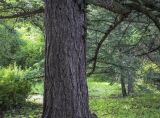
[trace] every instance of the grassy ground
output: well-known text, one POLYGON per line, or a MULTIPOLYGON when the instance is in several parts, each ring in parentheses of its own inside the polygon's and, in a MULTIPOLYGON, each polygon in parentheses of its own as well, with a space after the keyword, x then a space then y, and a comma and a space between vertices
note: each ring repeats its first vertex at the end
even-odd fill
MULTIPOLYGON (((160 93, 156 92, 151 93, 139 94, 132 96, 124 98, 122 98, 120 94, 121 92, 119 84, 114 83, 116 84, 111 85, 107 82, 101 81, 89 80, 88 83, 89 89, 90 107, 91 111, 95 112, 98 116, 100 118, 160 118, 160 93)), ((42 109, 42 101, 43 85, 42 83, 38 83, 33 86, 32 93, 37 94, 33 96, 31 96, 28 100, 29 104, 26 105, 22 108, 14 110, 8 111, 5 116, 5 118, 36 118, 41 115, 42 109)))

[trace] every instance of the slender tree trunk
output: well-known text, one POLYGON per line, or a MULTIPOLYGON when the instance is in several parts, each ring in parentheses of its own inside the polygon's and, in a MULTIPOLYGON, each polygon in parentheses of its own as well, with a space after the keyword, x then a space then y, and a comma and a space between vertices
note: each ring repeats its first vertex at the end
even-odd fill
POLYGON ((122 93, 123 97, 127 96, 127 91, 126 90, 124 77, 121 73, 120 82, 121 80, 121 85, 122 93))
POLYGON ((134 92, 133 87, 133 78, 131 72, 128 72, 128 95, 134 92))
POLYGON ((0 118, 3 118, 3 112, 1 108, 0 109, 0 118))
POLYGON ((45 31, 46 39, 45 71, 45 81, 44 100, 43 113, 42 118, 90 118, 88 103, 88 94, 86 80, 86 63, 85 41, 84 39, 85 31, 84 27, 85 23, 85 16, 83 8, 84 4, 84 0, 45 0, 46 7, 45 12, 45 31))

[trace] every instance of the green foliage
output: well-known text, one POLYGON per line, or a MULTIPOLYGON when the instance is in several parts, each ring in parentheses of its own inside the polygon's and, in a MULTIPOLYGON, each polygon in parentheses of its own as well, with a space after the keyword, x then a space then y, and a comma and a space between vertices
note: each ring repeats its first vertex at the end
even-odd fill
POLYGON ((22 47, 21 46, 21 50, 17 53, 17 59, 16 57, 17 63, 17 64, 23 68, 27 67, 31 67, 36 63, 37 63, 41 60, 43 59, 43 54, 42 50, 43 52, 42 45, 40 44, 34 44, 30 42, 26 42, 28 43, 22 47))
MULTIPOLYGON (((40 77, 43 76, 44 71, 43 67, 44 63, 43 57, 44 53, 44 48, 43 33, 38 29, 32 25, 27 23, 23 24, 23 23, 16 24, 14 28, 9 25, 13 23, 14 22, 1 22, 0 27, 0 36, 1 34, 0 41, 1 48, 0 53, 0 102, 0 106, 1 106, 3 110, 11 108, 16 107, 25 103, 26 99, 30 93, 33 86, 31 83, 40 77)), ((36 86, 35 89, 37 90, 36 86)))
POLYGON ((19 23, 13 27, 10 25, 14 22, 0 22, 0 43, 1 47, 0 54, 0 67, 7 66, 16 62, 17 65, 22 67, 23 69, 27 67, 32 67, 35 63, 39 63, 44 57, 44 41, 43 32, 39 29, 30 23, 24 23, 26 24, 20 23, 19 23))
POLYGON ((14 107, 16 107, 25 103, 26 99, 28 96, 31 90, 31 84, 28 80, 24 79, 24 73, 26 72, 20 69, 16 66, 10 66, 7 68, 1 68, 0 71, 0 105, 3 110, 6 109, 14 107))
POLYGON ((40 30, 36 29, 33 25, 32 27, 31 24, 20 24, 20 26, 17 26, 16 30, 20 33, 20 37, 22 38, 25 43, 24 44, 20 46, 20 50, 16 53, 16 63, 23 68, 24 68, 28 67, 26 68, 32 67, 35 63, 39 63, 42 59, 43 61, 44 55, 44 42, 43 38, 44 40, 43 34, 40 30))
MULTIPOLYGON (((27 11, 37 9, 35 8, 43 7, 43 1, 39 0, 2 0, 0 1, 1 5, 0 3, 0 8, 1 10, 0 15, 12 15, 17 13, 18 12, 24 12, 24 10, 27 11)), ((16 19, 19 20, 23 20, 21 19, 16 19)))
POLYGON ((32 89, 31 94, 34 94, 43 95, 44 91, 44 85, 43 81, 38 81, 40 82, 34 82, 32 85, 32 89))
POLYGON ((3 23, 0 23, 0 47, 1 45, 0 54, 0 66, 7 66, 12 63, 14 63, 16 57, 16 53, 19 49, 20 51, 20 46, 23 42, 24 41, 20 40, 19 36, 15 30, 10 26, 5 24, 6 23, 1 22, 3 23))
POLYGON ((31 81, 35 82, 40 81, 42 81, 44 77, 44 60, 42 60, 38 63, 35 63, 33 66, 28 69, 27 70, 25 74, 25 78, 30 80, 31 81))

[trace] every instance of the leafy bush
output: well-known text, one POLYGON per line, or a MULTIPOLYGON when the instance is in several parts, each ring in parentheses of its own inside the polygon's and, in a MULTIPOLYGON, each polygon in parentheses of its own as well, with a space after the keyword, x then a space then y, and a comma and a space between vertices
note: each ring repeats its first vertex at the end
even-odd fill
POLYGON ((30 80, 31 81, 35 82, 40 81, 42 81, 44 76, 44 59, 39 62, 34 64, 32 67, 28 68, 28 69, 25 74, 25 78, 30 80))
POLYGON ((1 45, 0 53, 0 66, 7 66, 12 63, 13 64, 15 60, 17 51, 20 50, 20 45, 24 43, 22 42, 24 41, 20 40, 18 33, 11 27, 5 24, 0 23, 0 47, 1 45))
POLYGON ((23 68, 27 67, 28 68, 33 66, 33 64, 40 62, 44 57, 43 51, 44 49, 43 43, 41 42, 34 42, 36 43, 29 41, 25 41, 25 44, 20 47, 21 48, 18 52, 17 50, 16 56, 17 55, 16 59, 16 63, 23 68))
POLYGON ((32 24, 27 24, 23 25, 21 24, 20 26, 15 29, 17 30, 20 35, 20 37, 24 43, 21 45, 20 46, 20 50, 16 52, 16 56, 15 61, 17 64, 18 65, 22 67, 23 69, 32 67, 35 63, 39 63, 44 57, 44 37, 42 31, 41 31, 33 26, 30 25, 32 24))
POLYGON ((28 80, 24 79, 25 71, 24 71, 19 68, 15 66, 10 66, 7 68, 1 68, 0 71, 0 105, 3 110, 18 106, 19 106, 25 103, 26 99, 28 96, 31 90, 31 84, 28 80))

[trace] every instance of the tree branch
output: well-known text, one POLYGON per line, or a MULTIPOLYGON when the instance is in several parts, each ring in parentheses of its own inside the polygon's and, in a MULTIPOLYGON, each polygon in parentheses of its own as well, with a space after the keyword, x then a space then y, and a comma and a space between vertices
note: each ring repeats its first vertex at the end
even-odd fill
POLYGON ((130 12, 130 9, 126 8, 114 0, 87 0, 87 4, 92 4, 96 6, 98 6, 109 10, 115 13, 121 14, 125 14, 130 12))
MULTIPOLYGON (((130 12, 130 10, 126 8, 117 2, 110 0, 87 0, 87 4, 92 4, 97 6, 102 7, 111 11, 115 13, 121 14, 125 14, 130 12)), ((0 16, 0 19, 8 19, 22 17, 28 17, 32 15, 36 15, 37 14, 42 13, 44 12, 44 8, 39 8, 39 9, 31 11, 21 12, 20 12, 16 14, 4 16, 0 16)))
POLYGON ((138 56, 142 56, 147 55, 156 51, 160 49, 160 45, 155 48, 147 52, 145 52, 141 54, 135 55, 138 56))
POLYGON ((0 16, 0 19, 9 19, 23 17, 28 17, 34 15, 39 14, 44 12, 44 8, 39 8, 39 9, 31 11, 24 12, 20 12, 16 14, 5 16, 0 16))
POLYGON ((95 52, 94 57, 89 61, 95 61, 93 63, 93 67, 91 71, 88 75, 89 75, 93 74, 96 68, 97 60, 100 49, 103 43, 107 38, 112 31, 121 23, 124 19, 125 18, 129 15, 128 14, 126 15, 122 15, 117 19, 115 20, 114 24, 109 26, 109 27, 105 33, 102 37, 102 38, 99 42, 95 50, 95 52))
POLYGON ((128 3, 130 4, 127 3, 125 4, 133 10, 137 10, 135 11, 140 12, 144 14, 148 17, 153 21, 155 25, 159 30, 160 32, 160 23, 158 18, 153 14, 151 13, 153 12, 151 12, 144 7, 146 6, 142 6, 134 3, 128 3))

